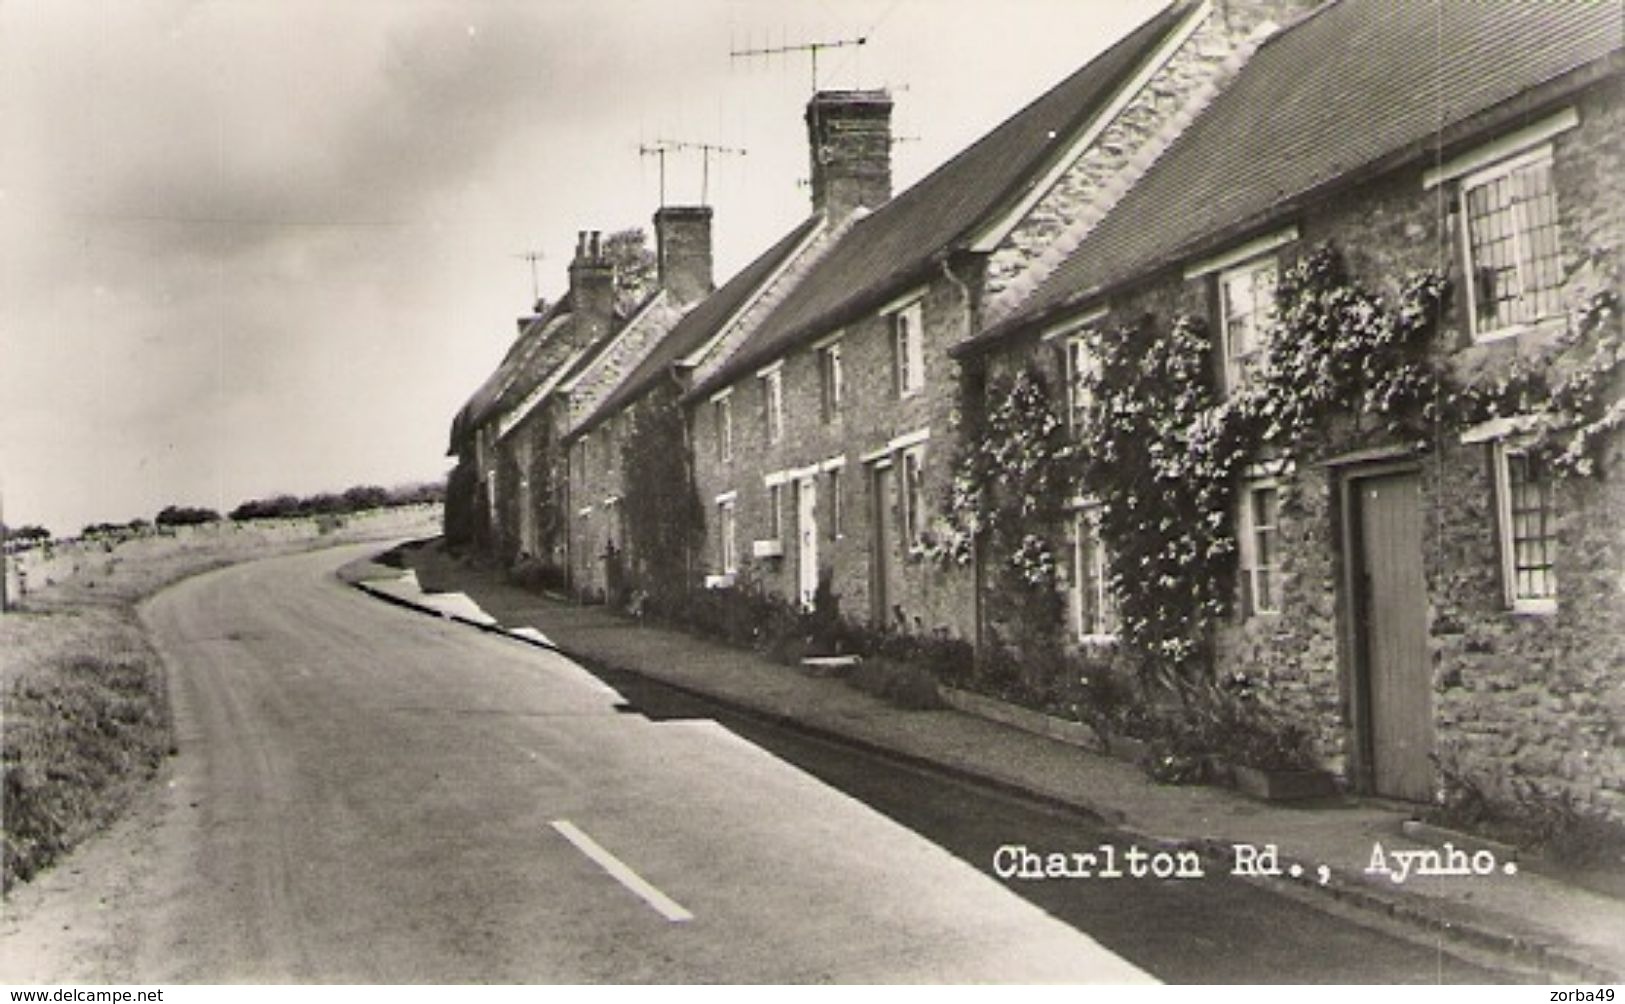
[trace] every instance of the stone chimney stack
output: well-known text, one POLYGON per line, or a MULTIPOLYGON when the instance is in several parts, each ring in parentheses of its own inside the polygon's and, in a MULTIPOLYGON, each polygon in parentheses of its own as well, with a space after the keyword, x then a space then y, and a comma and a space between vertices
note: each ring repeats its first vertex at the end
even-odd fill
POLYGON ((676 303, 685 305, 696 302, 714 291, 711 230, 713 210, 708 206, 663 206, 654 214, 659 284, 676 303))
POLYGON ((614 285, 614 265, 602 255, 599 231, 580 231, 574 258, 569 267, 571 307, 573 315, 574 342, 577 347, 588 345, 608 332, 613 322, 615 292, 614 285))
POLYGON ((889 199, 891 194, 891 96, 886 90, 854 90, 846 91, 820 91, 809 101, 805 116, 809 131, 813 209, 833 220, 843 219, 859 206, 874 209, 889 199))

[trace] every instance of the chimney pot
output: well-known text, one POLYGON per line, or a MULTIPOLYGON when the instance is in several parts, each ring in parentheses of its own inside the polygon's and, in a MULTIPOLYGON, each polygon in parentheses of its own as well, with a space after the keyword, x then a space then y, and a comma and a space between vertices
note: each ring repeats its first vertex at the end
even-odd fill
POLYGON ((569 267, 572 339, 577 348, 583 348, 608 332, 613 322, 615 293, 614 284, 615 271, 613 265, 601 257, 599 243, 600 231, 579 231, 577 257, 569 267))

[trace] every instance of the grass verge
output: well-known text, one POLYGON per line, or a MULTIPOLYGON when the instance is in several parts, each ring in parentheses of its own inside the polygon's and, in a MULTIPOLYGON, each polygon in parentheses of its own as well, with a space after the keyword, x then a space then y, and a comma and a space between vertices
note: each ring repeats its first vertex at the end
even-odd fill
POLYGON ((129 607, 105 605, 12 613, 0 619, 0 647, 8 652, 7 682, 0 722, 0 759, 3 763, 3 788, 0 798, 4 837, 2 886, 7 890, 32 877, 86 837, 106 825, 126 807, 134 791, 155 772, 173 743, 162 665, 129 607))

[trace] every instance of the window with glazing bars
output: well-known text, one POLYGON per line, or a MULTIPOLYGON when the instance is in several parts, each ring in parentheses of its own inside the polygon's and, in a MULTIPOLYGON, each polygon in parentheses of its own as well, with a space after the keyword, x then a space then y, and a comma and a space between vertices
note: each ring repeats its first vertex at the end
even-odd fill
POLYGON ((783 425, 783 398, 782 369, 776 368, 761 376, 761 382, 763 393, 763 413, 766 441, 771 444, 779 442, 782 437, 783 425))
POLYGON ((1089 381, 1098 373, 1098 364, 1089 350, 1086 332, 1068 337, 1063 346, 1067 400, 1066 417, 1069 431, 1075 435, 1081 432, 1090 406, 1089 381))
POLYGON ((1562 276, 1556 201, 1549 149, 1531 153, 1463 180, 1461 196, 1467 235, 1468 270, 1474 334, 1481 339, 1558 313, 1562 276))
POLYGON ((735 507, 732 501, 718 503, 719 558, 723 574, 731 574, 737 572, 737 554, 735 540, 735 507))
POLYGON ((1546 464, 1537 454, 1503 448, 1502 482, 1504 494, 1502 508, 1503 571, 1507 585, 1507 599, 1513 607, 1536 606, 1555 600, 1557 593, 1555 570, 1556 532, 1552 483, 1546 464))
POLYGON ((1110 585, 1108 553, 1101 536, 1098 505, 1089 505, 1075 514, 1072 560, 1072 615, 1074 631, 1080 640, 1114 637, 1118 632, 1119 620, 1115 596, 1110 585))
POLYGON ((1244 387, 1263 360, 1268 334, 1276 319, 1275 299, 1278 280, 1278 271, 1275 257, 1260 258, 1221 273, 1219 277, 1220 317, 1224 354, 1225 391, 1232 394, 1244 387))
POLYGON ((1279 490, 1273 483, 1250 486, 1243 497, 1241 556, 1247 590, 1247 610, 1249 614, 1276 613, 1280 608, 1280 601, 1277 568, 1277 530, 1279 490))

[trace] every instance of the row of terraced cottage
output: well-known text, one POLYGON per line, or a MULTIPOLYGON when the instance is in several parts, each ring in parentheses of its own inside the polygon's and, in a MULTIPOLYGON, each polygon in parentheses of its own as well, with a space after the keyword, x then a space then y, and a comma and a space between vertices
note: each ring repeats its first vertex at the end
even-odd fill
POLYGON ((847 614, 889 629, 1024 646, 1046 630, 1076 649, 1122 646, 1217 677, 1246 674, 1261 699, 1311 730, 1317 754, 1355 790, 1412 800, 1436 798, 1446 767, 1561 790, 1625 815, 1625 632, 1619 295, 1625 122, 1620 5, 1537 0, 1337 1, 1182 0, 1168 7, 906 191, 890 192, 891 97, 883 91, 819 91, 808 103, 812 213, 718 289, 711 278, 711 209, 667 206, 655 213, 659 289, 622 315, 597 234, 581 234, 565 297, 522 326, 506 359, 455 419, 448 533, 505 559, 547 566, 578 597, 621 599, 659 574, 694 589, 761 588, 810 605, 822 580, 847 614))

